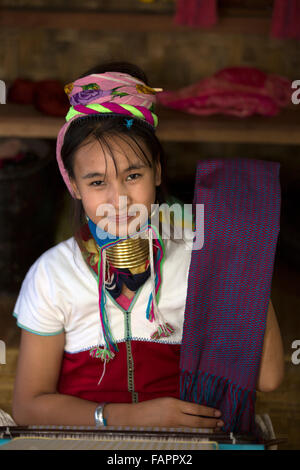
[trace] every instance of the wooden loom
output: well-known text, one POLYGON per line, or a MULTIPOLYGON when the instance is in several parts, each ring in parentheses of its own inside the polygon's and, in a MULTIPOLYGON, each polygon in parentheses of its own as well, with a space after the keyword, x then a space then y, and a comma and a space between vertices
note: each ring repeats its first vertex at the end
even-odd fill
POLYGON ((137 428, 109 426, 99 429, 92 427, 54 426, 1 426, 0 431, 0 450, 71 450, 174 450, 226 450, 232 449, 263 450, 273 447, 286 439, 259 440, 249 435, 237 435, 221 432, 215 433, 207 429, 189 428, 149 428, 141 427, 137 428))

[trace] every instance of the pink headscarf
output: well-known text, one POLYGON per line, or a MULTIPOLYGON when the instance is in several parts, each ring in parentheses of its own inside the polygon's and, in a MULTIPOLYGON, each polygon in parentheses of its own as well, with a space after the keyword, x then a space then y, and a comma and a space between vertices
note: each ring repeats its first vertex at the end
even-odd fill
POLYGON ((146 121, 155 128, 158 122, 157 117, 154 113, 157 100, 155 95, 157 91, 162 91, 162 89, 155 89, 148 86, 140 80, 126 73, 112 72, 97 74, 93 74, 86 76, 66 85, 64 89, 69 99, 71 107, 66 117, 66 122, 60 130, 57 138, 56 153, 58 165, 62 176, 67 187, 73 198, 75 197, 70 181, 68 173, 63 164, 61 154, 61 150, 64 140, 65 135, 70 125, 75 119, 86 115, 106 113, 113 114, 121 114, 128 117, 138 118, 146 121))

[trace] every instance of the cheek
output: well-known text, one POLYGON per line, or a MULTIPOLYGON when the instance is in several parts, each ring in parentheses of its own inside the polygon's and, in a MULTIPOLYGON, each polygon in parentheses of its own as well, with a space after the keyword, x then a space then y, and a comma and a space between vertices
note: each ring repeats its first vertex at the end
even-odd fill
POLYGON ((155 203, 155 187, 150 186, 146 187, 145 186, 135 193, 135 197, 131 198, 133 203, 140 204, 144 206, 147 210, 149 214, 151 211, 151 205, 155 203))
POLYGON ((143 182, 138 188, 136 194, 136 199, 139 198, 140 202, 144 204, 148 207, 155 202, 156 188, 153 175, 150 175, 145 178, 143 182))
POLYGON ((102 200, 103 198, 99 197, 99 194, 95 191, 96 192, 90 191, 82 191, 81 195, 82 197, 82 203, 86 214, 93 220, 95 219, 98 206, 102 203, 102 204, 106 202, 107 201, 102 200))

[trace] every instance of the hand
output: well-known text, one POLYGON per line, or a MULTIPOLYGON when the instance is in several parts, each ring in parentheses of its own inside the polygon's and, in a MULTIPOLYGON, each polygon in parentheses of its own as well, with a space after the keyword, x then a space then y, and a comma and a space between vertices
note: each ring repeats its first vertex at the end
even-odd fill
POLYGON ((180 427, 203 428, 219 428, 225 424, 220 419, 221 413, 219 410, 205 406, 180 400, 172 397, 164 397, 133 404, 121 404, 111 403, 106 405, 104 409, 104 416, 107 421, 107 425, 147 426, 151 427, 155 426, 162 427, 180 427))

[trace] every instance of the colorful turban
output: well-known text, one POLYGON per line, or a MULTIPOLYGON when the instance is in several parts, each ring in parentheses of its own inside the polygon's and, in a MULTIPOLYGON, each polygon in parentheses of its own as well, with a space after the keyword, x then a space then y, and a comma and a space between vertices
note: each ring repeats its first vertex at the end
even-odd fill
POLYGON ((99 74, 93 74, 86 76, 66 85, 64 89, 69 99, 71 106, 66 116, 66 122, 59 132, 57 139, 57 143, 56 150, 57 160, 61 174, 73 198, 75 197, 70 181, 68 173, 63 164, 61 156, 61 150, 67 130, 72 122, 80 117, 103 114, 113 116, 121 114, 131 119, 126 119, 126 127, 130 128, 134 119, 139 119, 146 123, 150 124, 154 131, 158 124, 158 119, 155 113, 156 92, 163 90, 149 87, 144 82, 125 73, 113 72, 108 72, 99 74))

